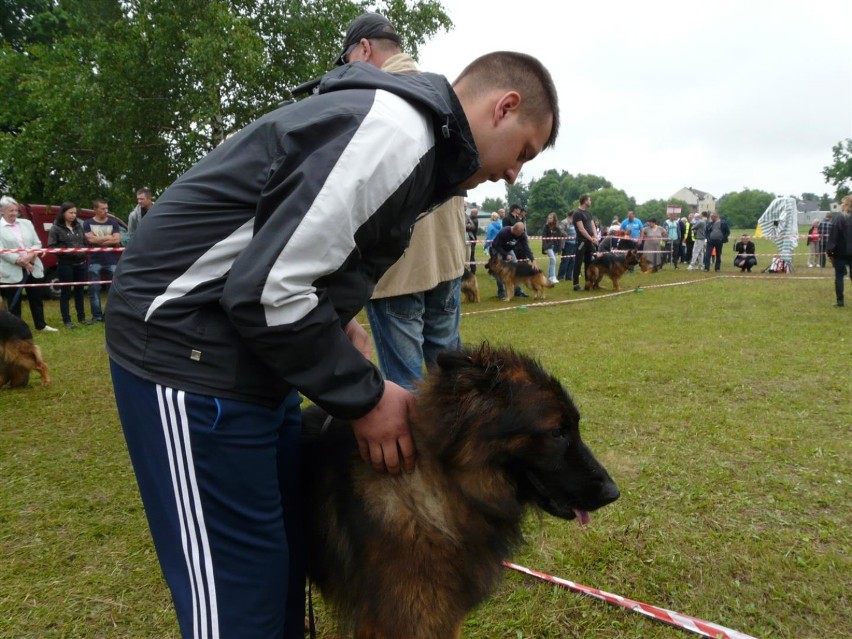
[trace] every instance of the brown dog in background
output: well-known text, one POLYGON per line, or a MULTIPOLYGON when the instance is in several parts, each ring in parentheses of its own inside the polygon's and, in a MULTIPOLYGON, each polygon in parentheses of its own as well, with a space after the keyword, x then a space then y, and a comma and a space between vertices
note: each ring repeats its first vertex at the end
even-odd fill
POLYGON ((30 372, 34 370, 39 372, 43 384, 51 383, 47 365, 43 360, 38 346, 34 344, 32 332, 27 324, 20 318, 5 310, 0 309, 0 388, 8 384, 13 388, 27 386, 30 372))
POLYGON ((465 267, 461 281, 461 290, 467 302, 474 303, 480 302, 480 295, 477 278, 467 267, 465 267))
MULTIPOLYGON (((601 281, 605 275, 609 276, 613 284, 613 290, 619 291, 619 281, 622 275, 631 267, 640 263, 637 249, 631 249, 624 253, 617 253, 607 252, 593 259, 587 268, 587 280, 585 286, 585 290, 599 289, 601 281)), ((646 269, 641 267, 643 271, 646 269)))
POLYGON ((502 301, 512 301, 516 285, 523 284, 532 291, 534 299, 545 299, 546 297, 544 289, 555 287, 541 270, 534 268, 530 262, 512 262, 503 260, 495 252, 488 261, 487 268, 488 272, 501 280, 505 288, 506 297, 502 301))
POLYGON ((501 563, 522 541, 521 523, 528 508, 540 509, 558 518, 588 523, 590 512, 619 498, 619 489, 579 436, 579 413, 566 389, 534 360, 507 349, 493 349, 485 343, 477 349, 441 353, 416 392, 417 407, 410 420, 417 452, 416 467, 412 474, 382 475, 361 460, 350 422, 331 418, 314 405, 303 413, 302 478, 308 574, 338 617, 342 632, 354 632, 355 639, 458 639, 465 616, 491 593, 502 575, 501 563))

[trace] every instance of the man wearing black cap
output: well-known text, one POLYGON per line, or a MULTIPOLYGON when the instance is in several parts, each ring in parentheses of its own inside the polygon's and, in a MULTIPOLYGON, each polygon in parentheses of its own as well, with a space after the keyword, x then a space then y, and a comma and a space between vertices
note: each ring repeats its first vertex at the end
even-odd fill
MULTIPOLYGON (((438 352, 460 348, 460 283, 464 267, 466 248, 462 240, 464 229, 464 197, 456 196, 426 215, 415 225, 409 245, 401 259, 392 266, 378 282, 366 309, 379 364, 385 378, 409 390, 414 390, 415 384, 423 378, 423 367, 435 365, 438 352)), ((394 27, 380 14, 366 13, 351 22, 339 61, 352 62, 365 62, 390 73, 419 73, 414 60, 401 51, 394 27)))
POLYGON ((343 47, 335 64, 340 65, 356 61, 369 62, 378 68, 382 66, 384 59, 401 52, 400 39, 393 25, 383 15, 376 13, 365 13, 351 22, 347 31, 343 47))
POLYGON ((298 535, 300 392, 333 416, 350 422, 362 458, 380 472, 414 471, 415 450, 407 420, 415 397, 401 386, 383 378, 367 356, 369 338, 356 319, 379 279, 404 253, 420 213, 486 181, 515 181, 524 164, 555 143, 559 126, 558 102, 551 76, 537 59, 516 52, 495 52, 470 63, 452 86, 439 75, 385 73, 367 64, 347 64, 324 76, 314 97, 271 111, 229 138, 175 181, 157 200, 118 265, 106 310, 106 339, 118 411, 163 573, 171 590, 183 636, 255 639, 302 637, 303 609, 286 606, 290 594, 301 597, 303 584, 290 582, 291 563, 305 557, 298 535))

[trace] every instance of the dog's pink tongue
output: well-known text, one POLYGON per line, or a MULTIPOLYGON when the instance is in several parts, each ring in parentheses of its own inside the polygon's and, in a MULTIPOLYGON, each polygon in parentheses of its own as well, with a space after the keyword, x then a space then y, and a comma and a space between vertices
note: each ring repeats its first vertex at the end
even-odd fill
POLYGON ((587 525, 590 521, 590 516, 588 512, 583 510, 573 509, 575 515, 577 520, 581 525, 587 525))

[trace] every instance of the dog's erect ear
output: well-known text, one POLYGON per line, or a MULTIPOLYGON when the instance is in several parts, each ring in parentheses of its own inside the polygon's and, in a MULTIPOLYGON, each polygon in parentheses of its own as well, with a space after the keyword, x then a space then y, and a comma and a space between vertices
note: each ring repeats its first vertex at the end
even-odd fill
POLYGON ((448 371, 471 367, 473 364, 471 357, 467 353, 458 351, 446 351, 437 355, 436 362, 441 369, 448 371))

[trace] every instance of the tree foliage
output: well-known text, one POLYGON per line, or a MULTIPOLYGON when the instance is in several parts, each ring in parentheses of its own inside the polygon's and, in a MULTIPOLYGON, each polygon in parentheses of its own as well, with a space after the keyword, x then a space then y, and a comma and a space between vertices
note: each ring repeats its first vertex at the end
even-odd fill
POLYGON ((503 199, 499 198, 485 198, 482 203, 481 208, 484 211, 491 212, 495 212, 501 208, 506 209, 507 207, 506 203, 503 199))
POLYGON ((530 185, 530 194, 527 219, 529 228, 538 230, 544 227, 547 216, 550 212, 555 212, 560 219, 564 218, 569 206, 561 188, 561 180, 559 175, 556 171, 552 170, 547 172, 538 180, 533 180, 530 185))
POLYGON ((716 210, 722 218, 727 220, 731 227, 748 228, 754 227, 762 214, 776 196, 774 194, 759 190, 745 189, 739 192, 734 192, 723 195, 717 202, 716 210))
POLYGON ((839 201, 846 195, 850 194, 850 182, 852 182, 852 138, 847 138, 839 142, 832 148, 833 162, 831 165, 824 167, 822 172, 825 178, 826 183, 829 183, 836 187, 835 201, 839 201))
POLYGON ((611 220, 617 216, 622 221, 630 207, 630 199, 624 191, 610 187, 608 187, 595 191, 592 196, 592 204, 590 210, 592 216, 600 222, 602 227, 606 227, 610 225, 611 220))
MULTIPOLYGON (((107 197, 119 213, 133 205, 135 188, 145 185, 158 192, 229 135, 290 97, 288 89, 332 68, 348 23, 368 6, 364 2, 348 0, 66 0, 3 0, 0 6, 4 42, 0 52, 0 85, 6 98, 0 102, 0 187, 20 200, 54 202, 69 198, 84 206, 92 197, 107 197)), ((437 0, 386 0, 370 5, 393 21, 403 38, 404 49, 415 56, 426 39, 452 24, 437 0)))
POLYGON ((509 206, 517 204, 523 207, 527 207, 529 203, 530 194, 528 185, 523 182, 522 174, 519 174, 514 184, 506 184, 507 201, 509 206))
POLYGON ((691 209, 690 205, 682 200, 673 198, 671 199, 652 199, 634 208, 635 214, 643 223, 654 217, 658 222, 662 222, 666 217, 668 206, 681 207, 681 217, 691 217, 690 213, 691 209))

